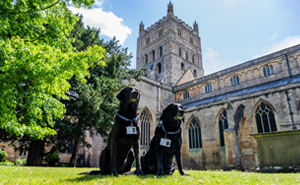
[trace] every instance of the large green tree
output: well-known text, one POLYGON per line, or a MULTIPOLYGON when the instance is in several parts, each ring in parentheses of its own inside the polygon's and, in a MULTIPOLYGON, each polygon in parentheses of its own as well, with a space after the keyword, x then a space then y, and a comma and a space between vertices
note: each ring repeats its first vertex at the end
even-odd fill
MULTIPOLYGON (((59 100, 69 98, 65 94, 71 86, 67 80, 76 75, 77 79, 83 82, 85 81, 85 76, 89 76, 88 68, 92 66, 96 61, 101 64, 100 60, 103 56, 104 50, 96 44, 93 48, 88 48, 84 51, 76 51, 71 43, 71 38, 68 36, 74 24, 78 19, 68 8, 69 0, 6 0, 0 2, 0 110, 0 128, 6 132, 20 137, 27 136, 33 139, 39 139, 56 133, 53 129, 55 118, 62 118, 65 111, 64 105, 59 100)), ((90 9, 94 0, 73 0, 72 2, 76 7, 85 6, 90 9)))
POLYGON ((64 120, 58 120, 55 127, 58 133, 55 137, 51 137, 56 147, 60 149, 69 143, 64 140, 73 141, 74 139, 74 149, 70 161, 71 165, 76 165, 76 160, 78 153, 79 142, 82 142, 86 144, 85 140, 85 134, 88 130, 93 134, 98 133, 105 138, 113 122, 114 117, 118 108, 119 103, 115 96, 125 85, 121 83, 123 80, 138 79, 143 72, 142 70, 127 69, 130 64, 131 54, 128 54, 128 51, 120 46, 115 38, 105 43, 99 38, 100 30, 91 28, 87 26, 87 28, 83 27, 82 16, 74 27, 70 35, 75 39, 72 44, 79 51, 85 50, 88 46, 98 45, 104 48, 106 52, 103 60, 105 61, 106 66, 99 65, 95 64, 94 67, 89 69, 91 76, 87 78, 87 82, 83 83, 74 76, 70 81, 71 87, 67 94, 70 98, 67 100, 63 99, 62 101, 66 107, 66 114, 64 120))
MULTIPOLYGON (((104 50, 98 44, 83 51, 76 50, 72 45, 72 38, 69 34, 78 19, 68 8, 70 0, 6 0, 0 2, 0 113, 0 133, 17 138, 24 138, 32 140, 28 157, 29 165, 38 165, 42 155, 43 147, 41 139, 45 137, 57 133, 54 129, 55 119, 62 118, 65 112, 65 106, 60 100, 69 98, 66 94, 70 87, 68 80, 75 75, 78 80, 82 82, 86 81, 86 77, 90 76, 88 69, 96 63, 100 65, 106 64, 100 60, 103 56, 104 50), (30 155, 35 151, 36 155, 30 155)), ((73 5, 77 8, 83 6, 90 9, 95 0, 72 0, 73 5)))

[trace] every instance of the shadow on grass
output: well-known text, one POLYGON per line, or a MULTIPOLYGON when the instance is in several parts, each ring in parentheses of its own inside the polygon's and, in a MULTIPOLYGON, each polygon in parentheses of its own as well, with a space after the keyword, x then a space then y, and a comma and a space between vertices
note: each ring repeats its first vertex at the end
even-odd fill
POLYGON ((67 181, 72 182, 84 182, 91 181, 97 179, 102 179, 117 178, 121 176, 125 176, 123 177, 130 176, 135 176, 140 179, 142 180, 145 179, 161 179, 165 177, 166 176, 149 175, 141 176, 137 176, 133 174, 131 175, 119 175, 118 177, 114 177, 111 173, 111 175, 102 175, 98 174, 94 175, 86 174, 80 174, 81 176, 77 178, 67 179, 67 181))

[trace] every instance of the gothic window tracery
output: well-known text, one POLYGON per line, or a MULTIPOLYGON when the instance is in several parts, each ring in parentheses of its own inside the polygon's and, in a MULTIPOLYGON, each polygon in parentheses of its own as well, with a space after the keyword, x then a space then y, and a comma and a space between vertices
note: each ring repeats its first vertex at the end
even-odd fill
POLYGON ((146 109, 142 111, 140 115, 141 127, 141 136, 140 145, 143 147, 149 147, 150 145, 150 116, 151 118, 150 112, 146 109))
POLYGON ((273 109, 272 110, 271 106, 264 102, 261 102, 257 107, 255 113, 255 117, 257 128, 257 132, 260 133, 273 132, 277 131, 277 129, 275 117, 273 109))
POLYGON ((202 148, 202 144, 201 129, 199 120, 193 117, 191 121, 188 129, 189 141, 189 149, 197 149, 202 148))
POLYGON ((219 128, 220 144, 220 146, 225 146, 224 137, 224 129, 225 131, 228 127, 228 120, 227 111, 224 109, 222 113, 220 115, 218 120, 219 128))

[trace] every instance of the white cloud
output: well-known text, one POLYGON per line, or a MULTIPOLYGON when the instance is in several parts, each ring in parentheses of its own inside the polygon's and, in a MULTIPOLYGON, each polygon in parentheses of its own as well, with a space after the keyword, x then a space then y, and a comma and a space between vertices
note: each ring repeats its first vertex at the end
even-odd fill
POLYGON ((277 37, 277 30, 270 38, 271 41, 274 41, 277 37))
POLYGON ((95 1, 94 5, 98 6, 100 8, 102 6, 103 2, 103 0, 95 0, 95 1))
MULTIPOLYGON (((85 25, 89 25, 91 27, 100 28, 101 30, 101 35, 104 35, 113 38, 114 36, 119 40, 121 45, 122 45, 127 38, 131 33, 132 31, 129 27, 124 25, 123 23, 123 19, 118 17, 111 12, 106 12, 101 9, 103 8, 96 8, 89 10, 83 8, 77 9, 73 7, 69 7, 70 10, 75 14, 79 13, 83 15, 83 21, 85 25)), ((95 2, 97 6, 102 4, 104 0, 99 0, 95 2)))
POLYGON ((273 44, 269 47, 264 47, 260 53, 260 54, 255 55, 254 58, 258 58, 258 57, 262 56, 278 51, 295 45, 300 44, 300 36, 296 36, 292 37, 289 37, 281 41, 277 42, 273 44))
POLYGON ((225 66, 226 62, 220 60, 218 56, 219 56, 218 52, 214 51, 212 48, 208 47, 207 46, 203 52, 203 62, 205 75, 211 74, 218 71, 225 69, 225 66), (209 67, 204 67, 207 66, 209 67))

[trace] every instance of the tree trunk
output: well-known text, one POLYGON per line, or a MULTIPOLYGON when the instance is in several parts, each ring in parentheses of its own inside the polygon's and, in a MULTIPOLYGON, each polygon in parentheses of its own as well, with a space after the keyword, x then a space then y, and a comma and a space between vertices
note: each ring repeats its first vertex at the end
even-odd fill
POLYGON ((27 159, 26 166, 38 166, 42 165, 42 161, 44 153, 45 142, 42 140, 32 140, 29 145, 28 155, 27 159))
POLYGON ((72 167, 76 166, 77 158, 79 149, 79 145, 80 141, 79 139, 75 139, 74 144, 72 155, 70 159, 70 166, 72 167))

